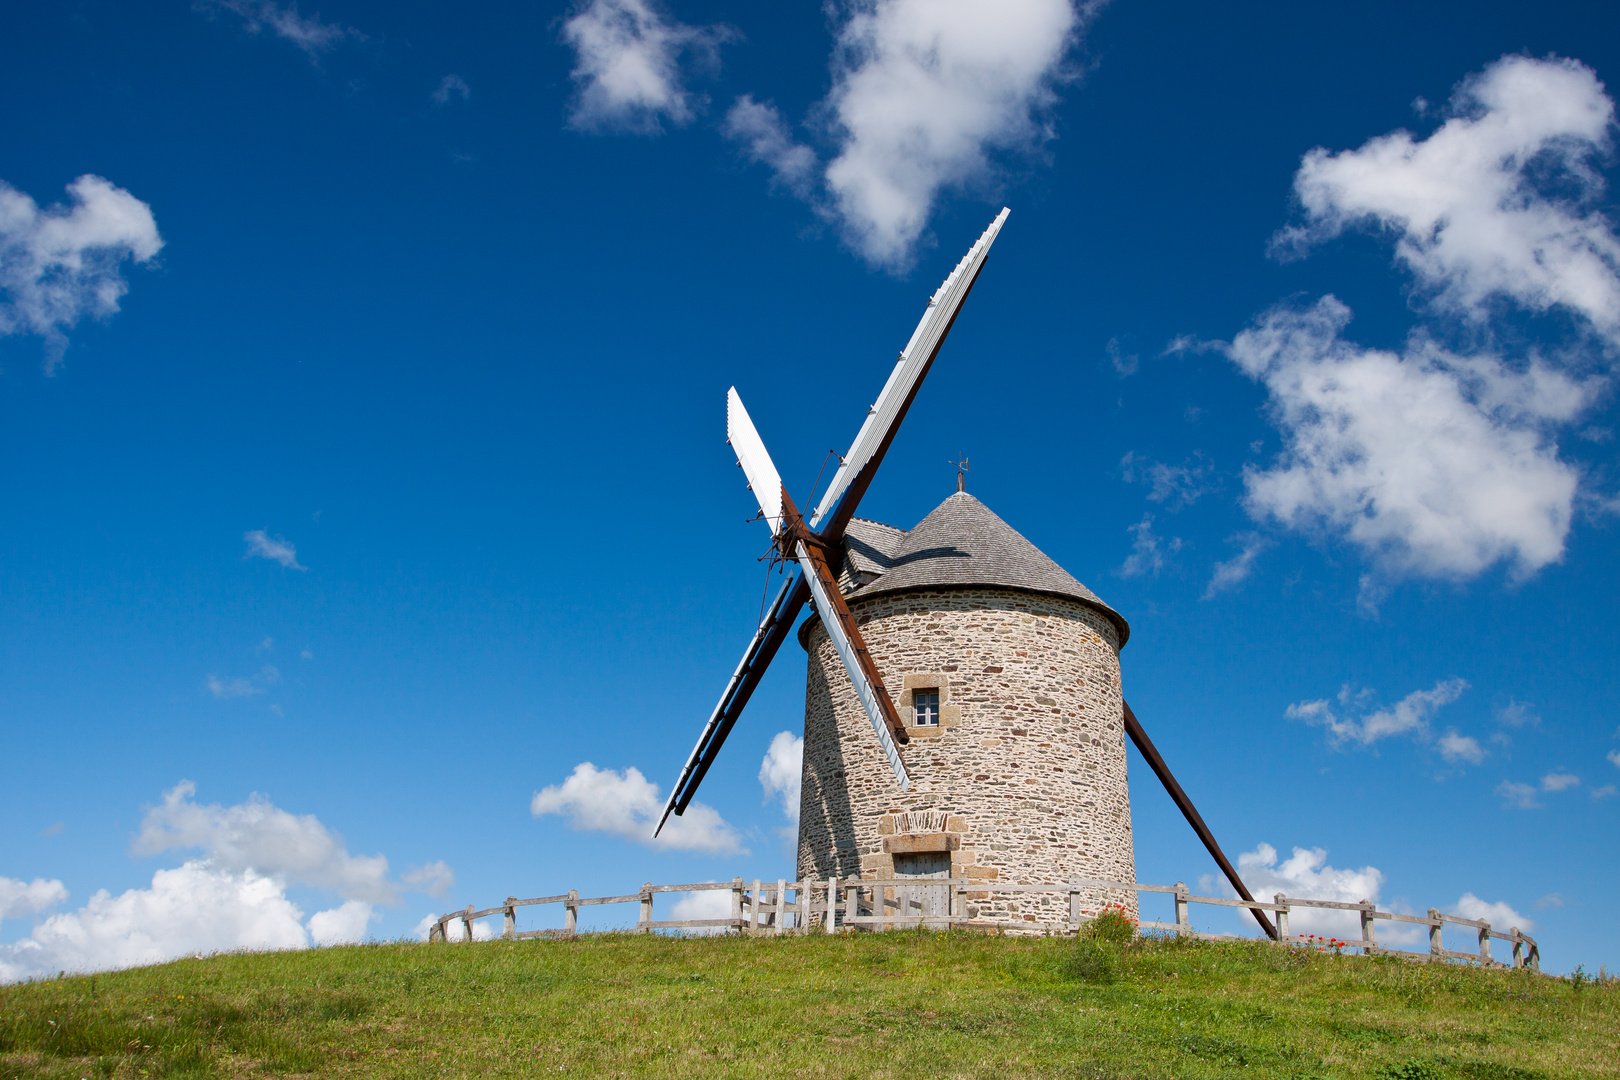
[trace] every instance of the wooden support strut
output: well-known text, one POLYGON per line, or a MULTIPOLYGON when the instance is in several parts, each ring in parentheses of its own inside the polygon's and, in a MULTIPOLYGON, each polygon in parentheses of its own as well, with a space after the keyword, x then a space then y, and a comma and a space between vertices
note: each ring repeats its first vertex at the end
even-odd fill
MULTIPOLYGON (((1129 736, 1228 880, 1243 900, 1253 902, 1254 898, 1222 851, 1203 819, 1170 771, 1128 704, 1122 701, 1124 725, 1129 736)), ((1251 913, 1271 940, 1278 940, 1278 932, 1262 911, 1250 908, 1251 913)))
POLYGON ((782 492, 784 525, 779 541, 784 557, 797 559, 796 549, 802 547, 834 611, 820 613, 823 618, 835 618, 844 631, 859 666, 874 689, 879 708, 895 742, 901 745, 909 744, 909 737, 860 632, 855 619, 845 603, 842 592, 826 555, 828 543, 806 525, 784 486, 782 492))

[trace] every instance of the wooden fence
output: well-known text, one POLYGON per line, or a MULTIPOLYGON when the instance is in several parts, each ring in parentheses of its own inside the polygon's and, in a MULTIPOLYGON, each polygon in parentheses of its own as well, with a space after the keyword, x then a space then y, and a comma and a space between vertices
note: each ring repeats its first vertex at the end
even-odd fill
POLYGON ((1427 962, 1464 961, 1494 967, 1539 969, 1539 949, 1535 940, 1514 926, 1504 933, 1482 920, 1471 920, 1430 909, 1425 917, 1381 911, 1371 902, 1350 903, 1275 895, 1273 903, 1192 895, 1184 883, 1166 886, 1084 879, 1055 884, 1011 884, 923 878, 833 879, 821 881, 725 882, 643 886, 637 894, 584 898, 577 893, 526 899, 509 897, 499 906, 446 913, 430 926, 429 942, 446 942, 449 923, 462 922, 465 941, 474 941, 473 922, 496 915, 503 916, 502 940, 575 937, 580 907, 639 903, 635 931, 721 929, 756 935, 804 933, 817 926, 841 930, 879 930, 922 927, 1074 933, 1096 916, 1086 899, 1098 889, 1127 893, 1167 894, 1173 897, 1175 922, 1142 921, 1138 929, 1209 941, 1251 940, 1240 935, 1197 933, 1188 916, 1192 904, 1267 911, 1275 914, 1280 944, 1351 949, 1366 955, 1388 955, 1427 962), (995 920, 968 915, 968 903, 995 894, 1068 894, 1068 916, 1061 930, 1052 923, 995 920), (696 893, 721 890, 730 893, 730 916, 716 919, 654 920, 654 896, 660 893, 696 893), (1290 913, 1301 908, 1358 912, 1361 934, 1332 947, 1322 936, 1290 934, 1290 913), (1376 928, 1378 920, 1428 927, 1429 950, 1422 952, 1392 948, 1378 943, 1376 928), (518 907, 562 904, 565 925, 560 929, 518 931, 515 924, 518 907), (888 909, 919 906, 913 898, 919 889, 937 889, 948 898, 949 914, 909 914, 888 909), (1477 931, 1478 952, 1444 949, 1441 935, 1446 924, 1477 931), (1510 943, 1511 965, 1492 956, 1492 939, 1510 943))

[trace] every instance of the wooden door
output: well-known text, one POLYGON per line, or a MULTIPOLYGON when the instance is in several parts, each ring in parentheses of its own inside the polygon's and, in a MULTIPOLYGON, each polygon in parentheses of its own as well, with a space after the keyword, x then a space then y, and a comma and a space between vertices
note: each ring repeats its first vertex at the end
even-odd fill
POLYGON ((918 879, 918 883, 895 886, 895 900, 899 906, 892 913, 902 916, 932 918, 944 918, 950 915, 949 884, 924 884, 931 879, 948 879, 950 875, 950 856, 948 851, 894 854, 895 878, 918 879))

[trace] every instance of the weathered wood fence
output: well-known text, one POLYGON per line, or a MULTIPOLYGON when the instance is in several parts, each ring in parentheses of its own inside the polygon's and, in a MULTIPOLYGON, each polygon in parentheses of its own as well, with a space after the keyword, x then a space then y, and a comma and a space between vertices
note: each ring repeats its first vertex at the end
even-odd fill
POLYGON ((446 942, 450 923, 462 922, 465 941, 474 941, 473 922, 500 914, 503 919, 502 940, 575 937, 580 907, 638 903, 635 931, 721 929, 756 935, 804 933, 817 926, 837 930, 878 930, 920 927, 1074 933, 1098 914, 1087 895, 1101 889, 1125 893, 1167 894, 1173 897, 1175 922, 1142 921, 1138 929, 1204 940, 1246 940, 1242 935, 1197 933, 1188 915, 1193 904, 1274 912, 1281 944, 1321 948, 1329 939, 1290 934, 1290 913, 1303 908, 1358 912, 1362 936, 1344 940, 1341 946, 1368 955, 1388 955, 1427 962, 1466 961, 1488 966, 1539 969, 1539 949, 1535 940, 1514 926, 1504 933, 1482 920, 1471 920, 1430 909, 1425 917, 1382 911, 1369 901, 1352 903, 1275 895, 1273 903, 1193 895, 1184 883, 1166 886, 1079 879, 1067 883, 1022 885, 947 879, 832 879, 822 881, 724 882, 642 886, 637 894, 583 899, 576 890, 562 895, 524 899, 509 897, 499 906, 446 913, 430 926, 429 941, 446 942), (999 921, 968 915, 969 900, 991 895, 1026 893, 1068 894, 1068 917, 1061 929, 1051 923, 999 921), (660 893, 692 893, 728 891, 731 913, 724 919, 654 920, 654 897, 660 893), (1428 927, 1429 947, 1425 953, 1380 945, 1375 927, 1379 920, 1428 927), (565 925, 560 929, 516 930, 517 908, 537 905, 563 905, 565 925), (949 914, 908 914, 903 908, 920 906, 913 898, 920 887, 937 889, 948 896, 949 914), (1447 924, 1477 931, 1478 952, 1444 949, 1441 934, 1447 924), (1511 965, 1492 956, 1492 939, 1511 945, 1511 965))

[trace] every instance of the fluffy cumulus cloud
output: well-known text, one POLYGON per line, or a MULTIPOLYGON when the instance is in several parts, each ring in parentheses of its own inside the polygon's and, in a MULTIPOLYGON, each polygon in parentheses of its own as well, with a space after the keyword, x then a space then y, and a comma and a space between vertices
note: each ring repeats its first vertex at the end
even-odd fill
POLYGON ((441 859, 422 866, 409 868, 402 876, 401 880, 412 889, 430 896, 439 897, 444 895, 455 885, 455 875, 451 868, 441 859))
POLYGON ((1362 347, 1340 338, 1351 311, 1331 295, 1304 309, 1276 308, 1234 339, 1228 351, 1231 360, 1270 391, 1270 411, 1285 440, 1285 451, 1272 467, 1245 471, 1249 512, 1293 528, 1342 532, 1390 572, 1457 578, 1474 575, 1503 560, 1524 576, 1562 557, 1577 486, 1577 472, 1559 459, 1551 429, 1576 417, 1591 399, 1594 387, 1536 361, 1518 368, 1491 356, 1463 356, 1417 337, 1400 353, 1362 347))
POLYGON ((1534 929, 1534 921, 1521 914, 1506 902, 1486 902, 1470 892, 1464 894, 1448 913, 1470 919, 1488 921, 1494 930, 1506 931, 1513 927, 1527 932, 1534 929))
POLYGON ((827 163, 796 141, 777 110, 746 97, 735 103, 725 127, 749 158, 769 167, 786 188, 810 200, 841 226, 849 243, 873 264, 898 269, 908 266, 942 190, 983 188, 994 180, 998 155, 1036 152, 1053 134, 1046 118, 1064 74, 1063 61, 1096 5, 1068 0, 1008 0, 991 6, 971 0, 852 0, 843 6, 831 63, 832 89, 813 112, 834 148, 827 163))
MULTIPOLYGON (((1238 860, 1239 875, 1257 899, 1270 900, 1276 893, 1292 897, 1356 903, 1362 900, 1377 901, 1386 876, 1377 868, 1369 865, 1358 869, 1336 868, 1327 864, 1327 849, 1294 847, 1288 859, 1280 861, 1277 850, 1269 843, 1260 843, 1255 850, 1240 854, 1238 860)), ((1319 909, 1300 908, 1290 912, 1290 931, 1294 934, 1319 934, 1324 936, 1359 937, 1359 916, 1350 912, 1319 909)), ((1222 881, 1227 894, 1235 897, 1235 891, 1222 881)))
POLYGON ((785 815, 796 825, 800 816, 803 750, 803 739, 784 730, 774 736, 762 761, 758 776, 767 800, 774 799, 778 800, 785 815))
POLYGON ((562 784, 547 786, 532 796, 531 813, 537 817, 555 815, 565 818, 574 830, 606 833, 651 846, 727 855, 743 851, 738 833, 713 808, 699 802, 690 803, 682 816, 671 816, 656 840, 651 836, 666 803, 656 786, 632 766, 621 772, 599 769, 589 762, 580 763, 562 784))
POLYGON ((694 27, 675 21, 650 0, 589 0, 563 23, 562 38, 576 52, 572 76, 577 89, 570 117, 571 126, 586 130, 616 129, 647 133, 659 131, 665 121, 679 126, 693 119, 701 103, 685 85, 689 69, 712 69, 718 65, 718 47, 731 33, 723 27, 694 27))
MULTIPOLYGON (((116 896, 102 889, 78 910, 47 916, 25 939, 0 946, 0 982, 60 971, 94 971, 163 961, 182 956, 232 950, 298 948, 362 940, 376 915, 374 905, 396 903, 401 887, 388 879, 385 858, 350 856, 341 840, 312 815, 294 816, 256 795, 236 806, 197 805, 192 784, 182 781, 145 814, 133 847, 137 855, 192 848, 201 854, 177 867, 155 871, 150 887, 130 889, 116 896), (335 892, 344 902, 304 918, 303 911, 286 893, 293 884, 335 892)), ((0 877, 0 918, 42 912, 67 897, 61 882, 37 880, 27 885, 0 877)), ((453 873, 440 861, 406 874, 406 885, 427 892, 453 882, 453 873)))
POLYGON ((1363 601, 1372 605, 1388 582, 1402 575, 1466 579, 1501 563, 1523 578, 1562 558, 1577 496, 1578 472, 1559 457, 1558 441, 1604 388, 1620 337, 1620 240, 1602 208, 1605 180, 1595 164, 1612 152, 1614 106, 1591 70, 1570 59, 1508 56, 1465 81, 1453 97, 1448 119, 1425 139, 1400 130, 1338 153, 1319 148, 1306 155, 1294 181, 1304 223, 1278 233, 1273 250, 1288 257, 1352 228, 1368 227, 1393 242, 1395 261, 1412 274, 1415 306, 1427 319, 1398 351, 1366 348, 1340 338, 1351 312, 1331 295, 1307 307, 1280 307, 1266 313, 1226 349, 1230 359, 1269 390, 1271 415, 1284 436, 1284 452, 1270 467, 1246 470, 1246 505, 1253 516, 1295 529, 1343 535, 1367 552, 1377 571, 1364 580, 1363 601), (1568 317, 1546 327, 1558 337, 1519 357, 1498 348, 1508 318, 1553 311, 1568 317))
POLYGON ((148 264, 164 246, 149 205, 101 177, 86 174, 67 185, 71 203, 42 209, 27 195, 0 181, 0 335, 27 333, 43 337, 47 347, 47 372, 54 372, 67 346, 66 332, 86 316, 106 318, 119 310, 119 301, 129 289, 121 271, 125 259, 148 264))
POLYGON ((286 897, 282 883, 252 870, 234 874, 201 861, 189 861, 180 867, 155 872, 150 888, 129 890, 117 896, 100 890, 78 911, 49 916, 22 941, 0 946, 0 982, 59 971, 92 971, 160 962, 187 955, 229 950, 299 948, 308 944, 300 909, 286 897))
MULTIPOLYGON (((1300 702, 1287 706, 1286 718, 1327 729, 1331 743, 1337 748, 1352 744, 1371 747, 1384 738, 1404 736, 1426 743, 1433 738, 1429 722, 1440 708, 1457 700, 1468 687, 1467 681, 1455 678, 1439 682, 1432 689, 1413 691, 1391 707, 1377 708, 1370 690, 1354 691, 1347 683, 1334 701, 1323 699, 1300 702)), ((1477 742, 1448 729, 1442 737, 1441 750, 1448 760, 1469 760, 1472 753, 1481 752, 1477 742)))
POLYGON ((65 900, 69 892, 60 880, 36 878, 28 882, 0 876, 0 919, 15 918, 44 912, 65 900))
POLYGON ((195 7, 208 13, 226 12, 240 19, 244 28, 251 34, 268 33, 299 48, 313 61, 343 42, 364 40, 365 35, 354 28, 322 21, 318 15, 307 16, 300 14, 296 3, 280 3, 275 0, 196 0, 195 7))
POLYGON ((265 529, 256 529, 244 533, 243 538, 248 546, 243 558, 263 558, 277 563, 286 568, 307 571, 308 568, 298 563, 295 545, 280 536, 270 536, 265 529))
POLYGON ((133 846, 136 854, 154 854, 177 849, 199 849, 213 867, 234 873, 249 870, 331 890, 346 899, 385 904, 397 903, 400 886, 388 878, 388 864, 385 856, 352 856, 341 840, 313 815, 295 815, 279 808, 257 793, 239 805, 201 804, 194 801, 195 785, 185 780, 163 795, 162 803, 147 810, 133 846))
MULTIPOLYGON (((1365 899, 1397 913, 1412 914, 1409 905, 1401 902, 1379 903, 1386 876, 1375 866, 1339 869, 1328 864, 1326 849, 1294 847, 1290 858, 1279 861, 1278 852, 1268 843, 1260 843, 1255 850, 1241 854, 1238 859, 1239 875, 1257 899, 1269 900, 1278 893, 1291 898, 1357 903, 1365 899)), ((1348 940, 1361 938, 1359 915, 1355 912, 1293 907, 1290 912, 1290 931, 1302 935, 1314 934, 1348 940)), ((1504 902, 1487 903, 1469 891, 1443 911, 1466 918, 1489 920, 1496 929, 1505 930, 1512 925, 1528 931, 1535 925, 1504 902)), ((1379 940, 1385 944, 1411 947, 1426 939, 1422 927, 1380 921, 1376 929, 1379 940)), ((1220 884, 1228 897, 1236 894, 1223 879, 1220 884)))
POLYGON ((1306 214, 1306 225, 1280 233, 1279 246, 1295 250, 1364 223, 1386 231, 1395 238, 1397 257, 1413 274, 1420 289, 1442 307, 1480 320, 1489 316, 1495 301, 1504 297, 1536 312, 1559 306, 1584 316, 1597 331, 1620 342, 1620 248, 1611 223, 1597 208, 1604 184, 1592 161, 1609 150, 1615 109, 1593 71, 1574 60, 1507 56, 1464 82, 1451 101, 1451 118, 1425 140, 1401 130, 1373 139, 1358 149, 1333 154, 1319 147, 1306 155, 1294 184, 1306 214))

